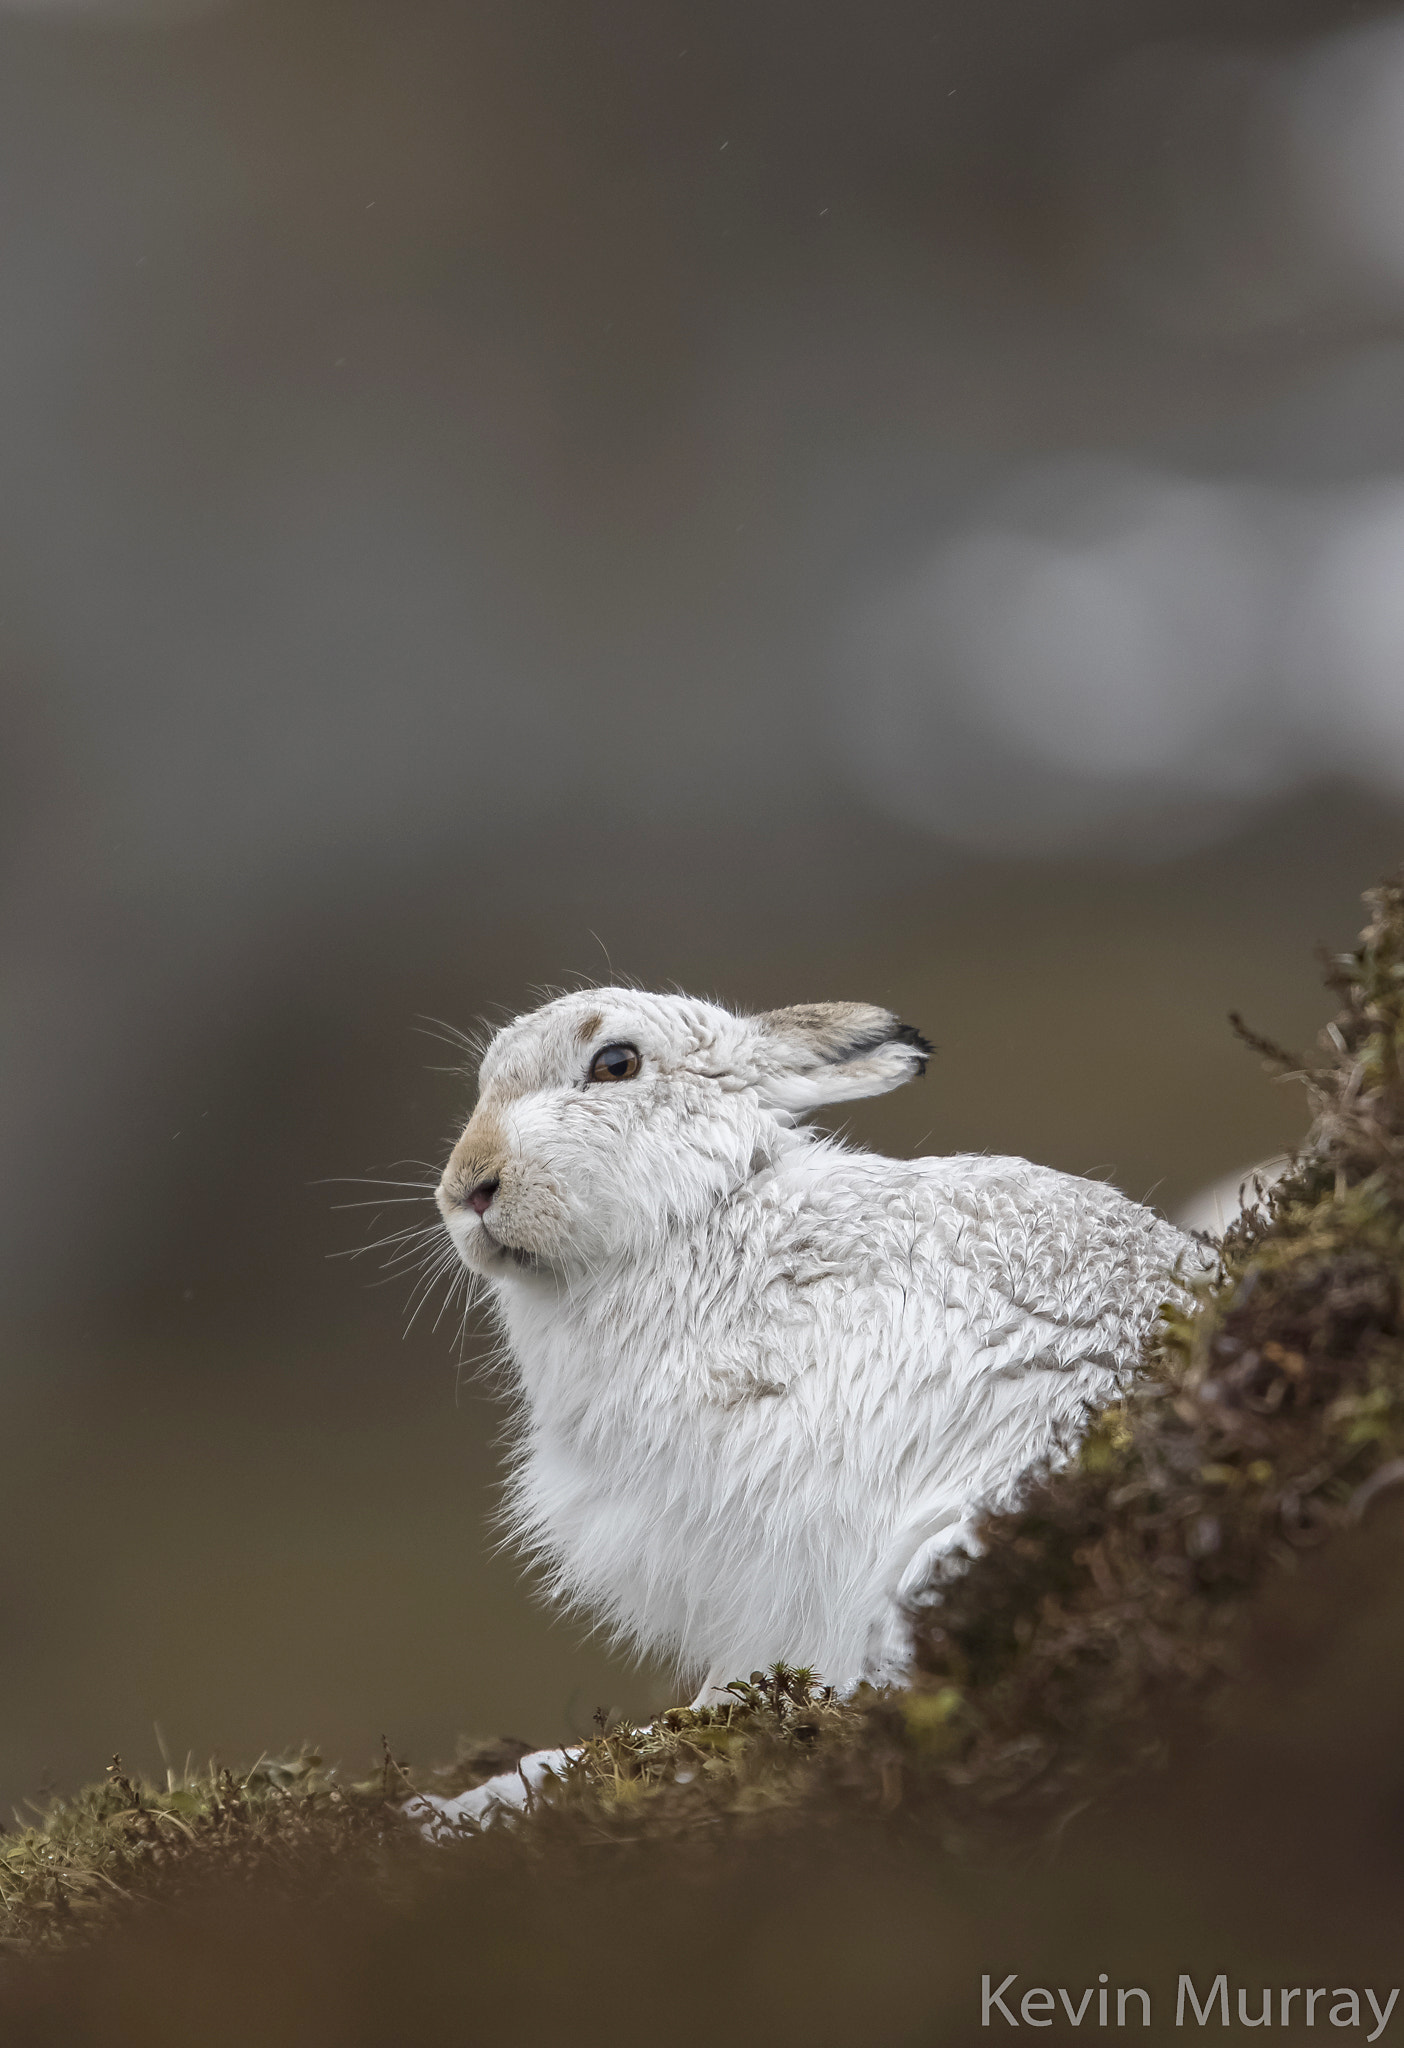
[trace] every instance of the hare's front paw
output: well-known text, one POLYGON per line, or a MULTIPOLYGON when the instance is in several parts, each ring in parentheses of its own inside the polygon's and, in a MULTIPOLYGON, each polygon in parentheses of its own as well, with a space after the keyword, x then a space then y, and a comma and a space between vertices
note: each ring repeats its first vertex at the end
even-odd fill
POLYGON ((403 1809, 408 1818, 418 1823, 428 1839, 451 1839, 454 1835, 509 1821, 528 1806, 534 1793, 546 1778, 563 1775, 565 1768, 577 1751, 557 1748, 532 1752, 521 1758, 514 1770, 497 1774, 480 1785, 450 1799, 431 1794, 416 1795, 403 1809))

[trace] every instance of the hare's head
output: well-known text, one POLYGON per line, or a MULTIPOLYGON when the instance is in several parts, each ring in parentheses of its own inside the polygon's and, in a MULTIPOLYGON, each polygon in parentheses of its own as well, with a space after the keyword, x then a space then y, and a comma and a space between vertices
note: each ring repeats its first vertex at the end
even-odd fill
POLYGON ((604 987, 563 996, 512 1022, 493 1038, 482 1061, 478 1103, 446 1166, 438 1192, 439 1206, 465 1266, 493 1278, 588 1272, 608 1258, 644 1249, 665 1232, 697 1219, 769 1162, 773 1141, 805 1111, 883 1093, 923 1072, 931 1047, 884 1008, 848 1003, 803 1005, 749 1017, 691 998, 604 987))

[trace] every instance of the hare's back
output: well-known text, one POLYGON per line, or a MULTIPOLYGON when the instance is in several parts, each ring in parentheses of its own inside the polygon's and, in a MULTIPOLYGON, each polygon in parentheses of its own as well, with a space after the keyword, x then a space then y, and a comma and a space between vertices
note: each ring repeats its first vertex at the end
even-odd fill
POLYGON ((900 1161, 860 1152, 828 1157, 795 1221, 803 1225, 810 1251, 855 1280, 934 1292, 953 1307, 963 1300, 996 1320, 1007 1310, 1055 1326, 1086 1330, 1112 1322, 1141 1325, 1202 1266, 1204 1256, 1196 1241, 1110 1184, 1060 1172, 1015 1156, 947 1155, 900 1161))
POLYGON ((1019 1158, 966 1155, 915 1162, 931 1204, 935 1239, 955 1268, 972 1271, 1012 1307, 1040 1320, 1085 1329, 1111 1320, 1142 1324, 1168 1298, 1183 1298, 1185 1284, 1202 1268, 1205 1256, 1196 1242, 1151 1210, 1106 1183, 1071 1175, 1019 1158))

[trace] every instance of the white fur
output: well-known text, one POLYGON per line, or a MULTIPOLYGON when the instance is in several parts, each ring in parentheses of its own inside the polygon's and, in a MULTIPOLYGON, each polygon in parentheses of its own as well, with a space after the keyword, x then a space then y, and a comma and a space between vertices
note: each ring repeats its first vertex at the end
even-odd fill
MULTIPOLYGON (((1015 1159, 973 1155, 891 1160, 794 1128, 796 1113, 897 1086, 925 1065, 889 1012, 837 1004, 747 1018, 689 999, 602 988, 564 996, 499 1032, 482 1063, 479 1105, 444 1174, 439 1203, 463 1263, 484 1279, 514 1368, 522 1415, 507 1512, 514 1537, 542 1565, 549 1590, 640 1651, 672 1659, 712 1688, 783 1658, 838 1684, 901 1679, 910 1652, 905 1607, 942 1553, 969 1544, 979 1509, 1012 1502, 1029 1467, 1066 1454, 1089 1411, 1122 1388, 1160 1303, 1182 1293, 1175 1270, 1204 1256, 1182 1233, 1112 1188, 1015 1159), (638 1047, 644 1068, 629 1082, 589 1081, 594 1052, 616 1040, 638 1047), (482 1218, 466 1197, 498 1181, 482 1218)), ((489 1812, 494 1794, 483 1787, 453 1808, 489 1812)))
POLYGON ((527 1807, 546 1778, 562 1775, 575 1752, 559 1748, 531 1752, 521 1758, 513 1770, 497 1774, 468 1792, 449 1798, 433 1794, 418 1794, 406 1802, 403 1810, 408 1818, 419 1823, 422 1831, 431 1841, 463 1834, 465 1820, 484 1826, 512 1820, 527 1807))

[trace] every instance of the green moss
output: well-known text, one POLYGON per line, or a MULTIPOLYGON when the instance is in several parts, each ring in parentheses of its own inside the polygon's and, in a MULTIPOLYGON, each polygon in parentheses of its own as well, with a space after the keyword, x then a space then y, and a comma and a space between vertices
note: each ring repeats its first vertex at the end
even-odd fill
POLYGON ((399 1770, 388 1756, 382 1774, 358 1786, 345 1785, 311 1751, 293 1758, 263 1760, 239 1775, 218 1766, 179 1775, 171 1773, 164 1788, 128 1775, 115 1757, 101 1783, 50 1803, 35 1827, 0 1838, 0 1944, 11 1949, 42 1948, 73 1937, 108 1917, 115 1905, 152 1900, 198 1880, 205 1872, 296 1885, 306 1871, 323 1863, 328 1848, 377 1844, 393 1825, 389 1800, 402 1791, 399 1770))

